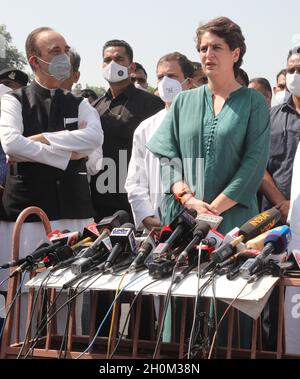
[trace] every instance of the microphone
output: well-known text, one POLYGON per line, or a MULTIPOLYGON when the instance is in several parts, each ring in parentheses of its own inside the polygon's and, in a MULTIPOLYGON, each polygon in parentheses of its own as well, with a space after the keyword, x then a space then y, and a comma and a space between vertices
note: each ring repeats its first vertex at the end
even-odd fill
POLYGON ((43 258, 51 252, 53 252, 57 247, 61 246, 61 242, 57 242, 50 245, 45 246, 47 247, 43 247, 36 249, 32 254, 28 255, 25 257, 25 261, 14 271, 9 275, 10 278, 16 275, 20 272, 22 272, 28 269, 34 265, 36 261, 42 258, 43 258))
POLYGON ((184 233, 190 232, 196 224, 195 218, 197 214, 196 210, 192 209, 183 209, 174 219, 169 226, 173 232, 166 241, 162 244, 160 243, 154 251, 153 254, 156 259, 161 259, 159 258, 165 255, 170 255, 170 251, 173 247, 176 242, 182 237, 184 233))
POLYGON ((169 225, 165 225, 161 228, 159 236, 159 241, 160 243, 164 243, 171 235, 173 231, 170 227, 169 225))
POLYGON ((264 262, 268 255, 273 254, 280 254, 285 251, 291 239, 291 231, 289 227, 285 225, 274 228, 268 233, 265 239, 264 245, 265 245, 263 249, 260 254, 256 257, 250 266, 249 266, 247 271, 250 276, 254 273, 262 269, 264 262))
POLYGON ((246 249, 248 250, 243 250, 233 255, 224 261, 220 263, 216 264, 218 268, 222 268, 233 263, 237 260, 244 257, 248 258, 252 258, 257 256, 261 253, 259 250, 253 249, 246 249))
POLYGON ((139 248, 137 252, 137 256, 131 264, 128 270, 128 272, 136 271, 139 268, 144 266, 144 263, 146 259, 149 255, 155 248, 156 247, 156 243, 153 237, 156 235, 156 231, 153 229, 148 235, 139 248))
POLYGON ((10 261, 5 264, 1 265, 0 268, 1 269, 6 269, 12 267, 18 266, 25 262, 26 260, 26 258, 20 258, 22 259, 10 261))
POLYGON ((182 262, 183 262, 190 252, 194 249, 195 245, 198 245, 202 239, 207 236, 208 233, 210 229, 210 225, 206 222, 202 221, 198 221, 195 228, 193 232, 193 238, 186 248, 182 251, 178 257, 178 261, 177 259, 178 264, 182 262))
POLYGON ((39 268, 42 267, 46 267, 55 266, 59 263, 64 262, 69 259, 73 257, 74 257, 74 252, 72 248, 68 245, 64 245, 66 246, 60 246, 55 250, 54 251, 49 253, 38 266, 39 268))
POLYGON ((75 232, 65 231, 61 232, 57 229, 48 234, 48 237, 52 243, 54 243, 60 241, 61 243, 61 245, 67 245, 71 246, 78 242, 79 238, 80 238, 80 234, 79 232, 75 232))
POLYGON ((125 223, 119 228, 114 228, 110 235, 111 242, 113 247, 110 253, 103 266, 103 271, 105 271, 112 267, 117 258, 123 250, 124 251, 128 246, 132 252, 136 252, 136 243, 134 233, 134 228, 133 224, 129 223, 125 223))
POLYGON ((106 238, 110 236, 112 230, 119 227, 119 226, 123 224, 129 220, 129 216, 127 212, 122 210, 115 212, 113 216, 103 218, 97 226, 101 226, 101 233, 96 239, 91 246, 86 249, 83 253, 78 255, 82 258, 88 258, 95 254, 95 253, 98 249, 100 245, 106 238))
POLYGON ((270 229, 280 220, 281 216, 280 211, 274 207, 269 210, 263 212, 252 218, 241 226, 238 232, 238 237, 233 239, 231 242, 224 244, 214 251, 211 256, 211 262, 205 268, 202 272, 202 276, 203 275, 213 268, 216 264, 224 261, 231 256, 234 252, 235 248, 238 244, 242 242, 246 242, 263 233, 270 229))

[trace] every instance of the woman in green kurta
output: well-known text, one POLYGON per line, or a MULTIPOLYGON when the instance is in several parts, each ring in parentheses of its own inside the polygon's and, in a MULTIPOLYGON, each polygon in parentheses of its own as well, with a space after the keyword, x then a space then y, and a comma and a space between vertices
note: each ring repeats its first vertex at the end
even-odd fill
POLYGON ((232 41, 227 42, 227 34, 220 36, 210 31, 200 31, 198 28, 198 46, 203 69, 208 78, 208 84, 196 89, 182 92, 176 99, 161 126, 147 145, 148 149, 158 157, 174 161, 169 164, 163 159, 162 179, 165 193, 162 206, 162 224, 169 223, 180 210, 181 206, 172 194, 178 193, 185 188, 184 205, 188 208, 194 208, 200 213, 208 212, 222 215, 223 220, 219 228, 221 232, 226 233, 236 226, 240 226, 246 221, 258 213, 256 194, 261 182, 267 162, 269 143, 269 111, 264 98, 255 90, 242 87, 236 82, 234 73, 239 68, 245 48, 243 37, 232 47, 232 41), (180 164, 176 163, 178 159, 182 164, 182 171, 180 164), (194 198, 189 192, 195 192, 194 198))
MULTIPOLYGON (((213 20, 197 29, 197 48, 200 53, 200 59, 203 70, 208 78, 208 84, 197 89, 180 93, 173 103, 162 124, 147 145, 148 149, 161 159, 162 179, 165 195, 161 204, 162 224, 170 223, 182 206, 196 209, 198 213, 211 213, 222 216, 223 220, 218 230, 225 234, 236 226, 240 226, 258 213, 256 194, 262 180, 268 159, 270 124, 268 107, 263 96, 254 90, 243 87, 235 80, 238 73, 246 47, 240 27, 227 18, 223 17, 213 20)), ((240 316, 241 347, 248 348, 250 343, 251 325, 249 317, 240 316)), ((226 345, 226 326, 219 331, 221 345, 226 345)))

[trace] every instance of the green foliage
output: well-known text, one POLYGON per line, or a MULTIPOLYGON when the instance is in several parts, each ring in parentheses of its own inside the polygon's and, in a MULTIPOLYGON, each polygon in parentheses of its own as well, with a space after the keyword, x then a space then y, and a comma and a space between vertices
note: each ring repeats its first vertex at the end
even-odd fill
POLYGON ((20 52, 19 52, 17 48, 11 44, 12 42, 12 38, 9 32, 6 30, 6 26, 2 24, 2 26, 0 23, 0 37, 4 37, 5 41, 4 51, 5 55, 5 57, 0 58, 0 70, 10 67, 13 67, 22 70, 26 64, 26 60, 24 55, 20 52))

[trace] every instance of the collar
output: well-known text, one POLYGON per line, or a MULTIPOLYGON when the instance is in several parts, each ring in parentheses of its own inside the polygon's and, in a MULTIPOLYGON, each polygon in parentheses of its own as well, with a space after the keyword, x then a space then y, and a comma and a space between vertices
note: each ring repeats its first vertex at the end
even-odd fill
MULTIPOLYGON (((134 84, 130 83, 125 89, 123 92, 118 95, 115 99, 116 99, 120 97, 126 97, 127 99, 131 97, 131 95, 137 91, 136 86, 135 88, 134 84)), ((110 100, 114 100, 112 96, 110 88, 109 88, 105 94, 104 96, 110 100)))
POLYGON ((36 92, 41 96, 46 98, 48 97, 52 97, 56 94, 62 92, 62 90, 58 88, 54 89, 50 89, 46 87, 41 84, 35 79, 34 79, 30 86, 32 87, 35 92, 36 92))
POLYGON ((285 100, 283 104, 281 104, 281 111, 287 110, 285 111, 291 111, 295 113, 296 112, 295 108, 293 104, 292 98, 292 94, 289 95, 289 96, 285 98, 285 100))

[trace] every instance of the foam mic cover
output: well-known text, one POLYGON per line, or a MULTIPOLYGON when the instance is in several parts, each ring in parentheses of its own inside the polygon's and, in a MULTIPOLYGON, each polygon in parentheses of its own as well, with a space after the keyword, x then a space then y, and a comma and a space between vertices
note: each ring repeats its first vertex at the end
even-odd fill
POLYGON ((167 240, 171 235, 173 231, 170 227, 169 225, 166 225, 162 227, 159 235, 159 242, 162 243, 166 242, 167 240))
POLYGON ((275 207, 263 212, 252 218, 240 227, 239 232, 239 236, 243 235, 243 242, 247 241, 269 230, 274 227, 281 217, 280 211, 275 207))

